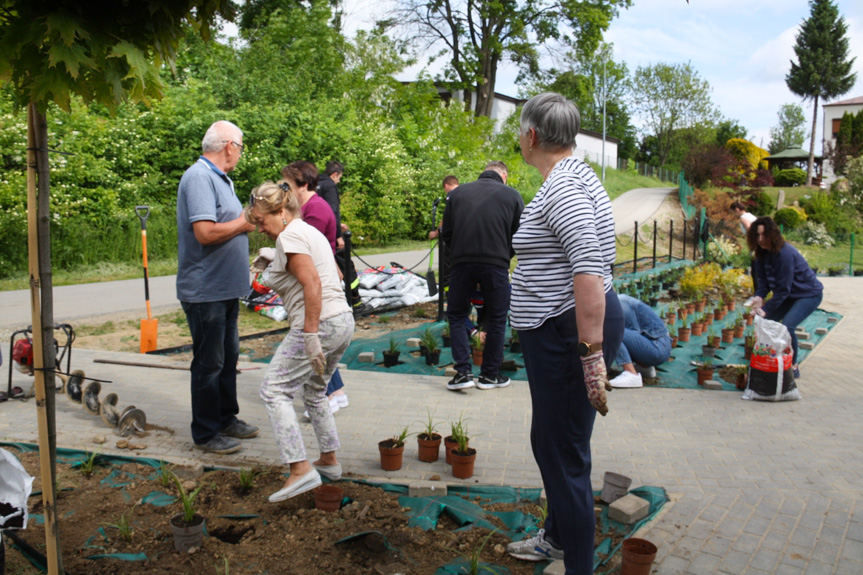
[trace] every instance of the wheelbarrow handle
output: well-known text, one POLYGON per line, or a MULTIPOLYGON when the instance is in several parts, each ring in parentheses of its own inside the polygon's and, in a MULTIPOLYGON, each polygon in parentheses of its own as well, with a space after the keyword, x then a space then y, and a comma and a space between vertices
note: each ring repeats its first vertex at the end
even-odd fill
POLYGON ((149 216, 150 210, 149 206, 135 206, 135 212, 141 221, 142 229, 146 229, 146 221, 149 216))

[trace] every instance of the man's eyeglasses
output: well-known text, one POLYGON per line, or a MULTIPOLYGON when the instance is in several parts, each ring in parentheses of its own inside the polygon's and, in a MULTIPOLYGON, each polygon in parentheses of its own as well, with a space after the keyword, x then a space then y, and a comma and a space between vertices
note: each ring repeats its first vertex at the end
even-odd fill
POLYGON ((241 154, 244 150, 244 145, 232 140, 222 140, 223 143, 232 143, 240 149, 241 154))

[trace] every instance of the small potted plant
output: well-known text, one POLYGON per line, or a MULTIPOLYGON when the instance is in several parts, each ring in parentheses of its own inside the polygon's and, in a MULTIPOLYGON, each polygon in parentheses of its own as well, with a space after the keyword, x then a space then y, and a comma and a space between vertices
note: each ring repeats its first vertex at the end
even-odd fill
POLYGON ((454 422, 451 422, 451 435, 444 438, 446 464, 451 464, 452 462, 451 451, 457 447, 457 442, 456 438, 461 432, 461 430, 465 427, 463 415, 460 415, 458 420, 454 422))
POLYGON ((733 366, 735 375, 735 385, 738 390, 745 390, 747 386, 748 374, 748 366, 744 365, 737 365, 733 366))
POLYGON ((733 343, 734 335, 734 327, 726 327, 721 330, 722 336, 722 343, 733 343))
POLYGON ((697 379, 698 385, 704 385, 704 382, 713 379, 714 367, 712 358, 708 358, 696 365, 697 379))
POLYGON ((740 338, 744 336, 745 327, 743 318, 739 314, 734 321, 733 326, 734 331, 733 336, 735 338, 740 338))
POLYGON ((454 477, 462 479, 467 479, 473 476, 476 456, 476 449, 469 447, 469 439, 467 426, 462 423, 453 432, 453 438, 456 443, 456 447, 451 450, 452 472, 454 477))
POLYGON ((448 321, 444 326, 442 332, 442 336, 441 336, 443 343, 443 348, 447 348, 451 346, 451 342, 450 327, 448 321))
POLYGON ((192 548, 201 548, 203 541, 204 518, 197 511, 194 502, 202 488, 203 484, 197 486, 192 492, 188 493, 179 477, 171 471, 171 479, 179 491, 179 496, 182 503, 183 511, 171 517, 170 522, 172 528, 174 545, 175 550, 181 553, 186 553, 192 548))
POLYGON ((426 365, 436 365, 440 359, 440 350, 436 336, 432 332, 430 328, 427 328, 423 334, 420 345, 425 347, 425 353, 426 365))
POLYGON ((744 357, 747 361, 751 358, 752 351, 755 345, 756 339, 752 327, 747 327, 744 336, 744 357))
POLYGON ((391 367, 395 366, 399 364, 399 360, 400 352, 397 341, 394 337, 391 337, 389 341, 389 349, 383 352, 384 364, 385 367, 391 367))
POLYGON ((678 328, 677 336, 680 342, 688 342, 692 331, 687 321, 683 320, 681 327, 678 328))
POLYGON ((484 342, 481 336, 481 332, 477 329, 474 334, 471 335, 470 340, 470 345, 472 352, 472 356, 473 364, 477 366, 482 366, 482 357, 484 346, 484 342))
POLYGON ((440 447, 442 440, 442 436, 436 432, 436 427, 433 418, 433 413, 428 409, 428 419, 424 424, 423 431, 417 435, 418 449, 418 460, 431 463, 438 460, 440 447))
POLYGON ((401 469, 405 442, 405 439, 410 435, 408 426, 406 426, 399 434, 379 442, 379 448, 381 464, 382 469, 386 471, 395 471, 401 469))
POLYGON ((514 327, 511 331, 511 336, 510 351, 513 353, 521 353, 521 349, 518 331, 514 327))
MULTIPOLYGON (((677 308, 675 305, 671 305, 665 315, 666 322, 669 326, 673 326, 676 323, 678 315, 677 308)), ((685 315, 681 314, 681 319, 685 319, 685 315)))

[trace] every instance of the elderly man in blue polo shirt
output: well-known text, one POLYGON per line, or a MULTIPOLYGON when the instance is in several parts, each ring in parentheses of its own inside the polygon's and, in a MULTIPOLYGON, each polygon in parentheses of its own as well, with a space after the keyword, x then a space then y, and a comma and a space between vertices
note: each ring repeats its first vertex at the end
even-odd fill
POLYGON ((191 432, 196 446, 208 452, 223 454, 235 452, 241 448, 240 440, 257 436, 259 429, 237 418, 236 368, 239 354, 238 318, 240 298, 249 292, 249 249, 247 233, 255 228, 243 218, 241 203, 234 192, 234 184, 227 174, 235 168, 243 151, 243 133, 235 124, 219 120, 207 130, 202 143, 203 154, 183 175, 179 184, 177 201, 178 255, 177 294, 186 315, 193 342, 193 357, 191 368, 192 419, 191 432))

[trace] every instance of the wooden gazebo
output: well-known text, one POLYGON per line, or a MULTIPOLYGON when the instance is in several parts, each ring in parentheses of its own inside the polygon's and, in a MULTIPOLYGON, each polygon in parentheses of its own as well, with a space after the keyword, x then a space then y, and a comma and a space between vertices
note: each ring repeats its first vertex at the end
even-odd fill
MULTIPOLYGON (((765 158, 768 164, 768 170, 772 170, 775 165, 779 170, 795 167, 800 168, 806 171, 809 157, 809 152, 800 148, 789 148, 778 153, 772 155, 765 158)), ((822 174, 822 156, 814 154, 813 165, 814 168, 813 179, 820 181, 822 174)))

